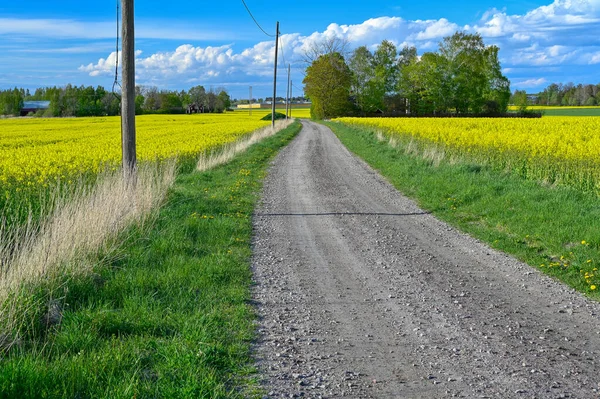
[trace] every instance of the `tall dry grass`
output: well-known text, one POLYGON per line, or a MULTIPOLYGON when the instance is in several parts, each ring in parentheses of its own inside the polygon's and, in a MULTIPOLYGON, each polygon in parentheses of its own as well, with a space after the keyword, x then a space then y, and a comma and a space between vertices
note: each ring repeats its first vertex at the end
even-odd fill
MULTIPOLYGON (((143 222, 153 209, 157 208, 164 198, 176 175, 176 160, 160 164, 144 164, 138 169, 136 179, 125 178, 121 172, 107 172, 99 176, 97 184, 91 186, 81 183, 74 187, 68 196, 58 195, 50 214, 39 223, 30 222, 17 229, 7 229, 5 224, 0 225, 0 349, 8 347, 17 340, 24 323, 31 323, 23 318, 23 298, 31 297, 27 293, 40 284, 61 276, 87 273, 92 266, 85 262, 85 256, 102 249, 110 251, 110 246, 118 246, 114 239, 131 224, 143 222)), ((56 312, 56 304, 48 297, 48 304, 41 304, 56 312)), ((25 306, 37 307, 40 303, 29 303, 25 306)))
MULTIPOLYGON (((177 161, 173 159, 162 163, 152 163, 141 165, 134 180, 124 178, 122 172, 105 172, 98 177, 96 184, 92 185, 81 182, 69 187, 68 195, 61 194, 61 190, 57 188, 51 211, 39 223, 30 217, 29 222, 17 228, 7 228, 0 218, 0 353, 8 349, 20 340, 20 335, 34 324, 56 324, 61 316, 62 304, 50 291, 41 296, 34 291, 40 286, 66 276, 85 275, 95 266, 86 259, 100 250, 108 254, 118 248, 117 236, 130 226, 141 223, 161 204, 175 179, 177 161), (31 320, 27 315, 39 315, 42 308, 41 320, 31 320)), ((275 128, 269 127, 260 129, 216 151, 199 157, 196 169, 203 171, 225 163, 252 145, 290 125, 293 120, 276 122, 275 128)))
POLYGON ((289 126, 293 122, 293 118, 286 120, 277 120, 274 127, 270 126, 260 129, 232 143, 224 145, 224 146, 212 152, 202 155, 198 160, 196 168, 200 171, 204 171, 228 162, 238 154, 244 151, 249 147, 265 138, 272 136, 281 130, 289 126))

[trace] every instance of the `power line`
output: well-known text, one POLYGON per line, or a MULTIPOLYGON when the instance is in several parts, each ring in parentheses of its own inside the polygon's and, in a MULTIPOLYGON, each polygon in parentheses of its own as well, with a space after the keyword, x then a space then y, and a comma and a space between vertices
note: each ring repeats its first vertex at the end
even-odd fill
POLYGON ((272 35, 267 33, 260 25, 255 18, 248 7, 245 2, 245 0, 241 0, 244 5, 247 11, 255 23, 262 32, 269 37, 276 37, 276 35, 272 35))
POLYGON ((115 97, 120 101, 120 97, 115 93, 115 85, 121 87, 118 81, 118 71, 119 49, 119 40, 120 38, 119 33, 120 29, 119 22, 119 0, 117 0, 116 9, 116 42, 115 65, 115 77, 112 88, 112 92, 115 97))
POLYGON ((279 37, 279 41, 281 48, 281 53, 283 61, 283 66, 285 67, 286 63, 285 58, 284 52, 285 54, 285 49, 283 45, 283 42, 281 36, 279 37))
POLYGON ((300 88, 294 84, 292 82, 292 86, 299 90, 303 93, 304 93, 304 90, 301 88, 300 88))

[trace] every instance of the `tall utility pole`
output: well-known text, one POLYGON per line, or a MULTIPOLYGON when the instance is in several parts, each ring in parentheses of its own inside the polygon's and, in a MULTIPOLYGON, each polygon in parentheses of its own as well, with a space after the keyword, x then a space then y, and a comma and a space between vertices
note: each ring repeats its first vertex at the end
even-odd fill
POLYGON ((293 83, 290 79, 290 86, 289 84, 290 92, 290 103, 289 116, 291 119, 292 115, 292 105, 291 100, 293 97, 292 93, 293 91, 293 83))
POLYGON ((288 119, 288 115, 290 104, 289 105, 290 98, 290 94, 289 96, 290 90, 290 64, 288 64, 288 75, 286 93, 286 120, 288 119))
POLYGON ((122 148, 122 160, 124 172, 126 176, 131 176, 135 172, 136 166, 136 140, 135 117, 135 66, 134 31, 134 0, 122 0, 122 89, 121 112, 122 148))
POLYGON ((252 114, 252 86, 249 86, 249 116, 253 115, 252 114))
POLYGON ((275 119, 276 97, 276 89, 277 69, 278 51, 279 29, 279 21, 277 21, 276 26, 276 35, 275 52, 274 75, 274 82, 272 102, 272 127, 276 126, 275 125, 275 119))

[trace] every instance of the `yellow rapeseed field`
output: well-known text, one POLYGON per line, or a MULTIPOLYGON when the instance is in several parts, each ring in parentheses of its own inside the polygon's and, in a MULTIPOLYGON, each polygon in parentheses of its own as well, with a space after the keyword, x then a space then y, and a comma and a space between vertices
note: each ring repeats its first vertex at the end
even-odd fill
MULTIPOLYGON (((0 119, 0 191, 0 195, 9 196, 16 191, 52 185, 57 181, 68 182, 72 179, 85 174, 93 175, 106 168, 113 169, 118 168, 121 162, 121 144, 120 117, 104 117, 99 118, 31 119, 0 119)), ((242 136, 261 127, 268 126, 270 122, 260 120, 261 114, 256 112, 251 116, 245 113, 236 112, 221 114, 174 115, 146 115, 136 117, 137 137, 137 157, 142 162, 181 156, 195 155, 233 141, 242 136)))
POLYGON ((532 119, 511 118, 339 118, 337 121, 352 125, 374 129, 405 143, 412 143, 413 147, 434 146, 445 158, 460 157, 517 173, 525 177, 554 184, 570 185, 588 191, 600 192, 600 119, 596 117, 552 117, 532 119))

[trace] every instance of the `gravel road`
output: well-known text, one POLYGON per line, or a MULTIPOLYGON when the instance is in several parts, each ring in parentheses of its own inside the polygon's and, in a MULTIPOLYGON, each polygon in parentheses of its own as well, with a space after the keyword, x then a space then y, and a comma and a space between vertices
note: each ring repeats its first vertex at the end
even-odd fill
POLYGON ((300 135, 275 158, 265 183, 262 202, 254 217, 254 295, 259 315, 259 337, 254 353, 267 397, 337 398, 342 397, 365 398, 600 398, 600 306, 525 265, 448 226, 417 207, 359 159, 348 152, 328 128, 305 120, 300 135))

